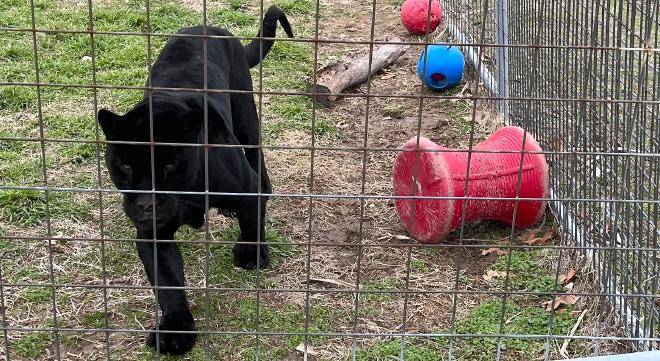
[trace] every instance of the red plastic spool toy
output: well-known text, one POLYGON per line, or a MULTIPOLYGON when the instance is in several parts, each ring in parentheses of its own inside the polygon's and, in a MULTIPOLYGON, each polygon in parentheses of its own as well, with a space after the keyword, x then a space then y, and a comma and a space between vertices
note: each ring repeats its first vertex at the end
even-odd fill
MULTIPOLYGON (((516 151, 509 153, 486 153, 472 152, 470 163, 468 197, 515 198, 520 169, 521 153, 524 147, 521 182, 519 192, 519 198, 548 198, 548 166, 543 154, 526 152, 540 152, 541 148, 531 135, 521 128, 509 126, 499 129, 486 140, 474 147, 474 151, 516 151)), ((400 153, 396 160, 393 179, 395 196, 464 197, 468 155, 468 151, 454 152, 418 151, 414 149, 451 150, 438 145, 426 138, 420 137, 418 149, 416 137, 411 139, 402 147, 411 150, 400 153), (417 178, 412 179, 417 165, 417 178)), ((396 199, 396 211, 412 236, 422 243, 436 243, 443 239, 461 223, 463 199, 402 199, 396 199)), ((509 224, 513 223, 515 200, 496 200, 468 199, 465 223, 481 220, 494 220, 509 224)), ((544 214, 546 202, 542 200, 518 200, 515 227, 524 228, 535 224, 544 214)))

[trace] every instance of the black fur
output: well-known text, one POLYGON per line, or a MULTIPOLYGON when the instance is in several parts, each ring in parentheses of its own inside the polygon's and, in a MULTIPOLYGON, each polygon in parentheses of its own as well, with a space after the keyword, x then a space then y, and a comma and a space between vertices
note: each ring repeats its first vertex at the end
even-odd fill
MULTIPOLYGON (((276 26, 278 20, 288 36, 293 38, 293 34, 290 25, 286 16, 280 9, 274 6, 271 6, 266 13, 264 17, 262 26, 256 36, 257 37, 274 38, 276 34, 276 26)), ((273 40, 260 41, 254 38, 245 48, 246 58, 250 68, 251 68, 259 64, 270 50, 273 45, 273 40)))
MULTIPOLYGON (((123 192, 124 212, 134 222, 137 232, 137 249, 150 283, 154 285, 157 276, 158 286, 185 286, 182 256, 176 243, 161 242, 155 248, 152 239, 171 240, 182 224, 198 228, 204 224, 205 197, 201 195, 156 194, 154 207, 154 194, 123 192), (157 270, 154 264, 154 256, 157 260, 157 270)), ((104 110, 98 112, 98 121, 108 141, 150 141, 151 133, 156 142, 205 144, 204 127, 204 95, 200 92, 151 91, 151 114, 148 94, 145 90, 144 98, 123 116, 104 110)), ((108 144, 105 151, 106 163, 113 183, 119 190, 152 190, 152 167, 156 191, 190 191, 203 192, 205 188, 205 147, 154 145, 153 157, 149 145, 108 144)), ((208 147, 208 189, 212 192, 247 193, 271 193, 271 186, 261 150, 254 148, 230 147, 208 147), (257 180, 261 171, 261 183, 257 180)), ((257 64, 273 45, 273 40, 255 40, 244 48, 236 38, 207 39, 208 69, 208 89, 252 91, 253 87, 249 67, 257 64)), ((257 145, 259 141, 257 113, 252 93, 208 93, 208 143, 213 144, 240 145, 257 145)), ((204 89, 204 39, 200 37, 173 37, 165 46, 152 68, 151 85, 155 87, 204 89)), ((220 195, 210 195, 209 206, 238 217, 241 241, 265 241, 264 222, 267 197, 220 195)), ((158 289, 157 300, 162 312, 159 330, 195 331, 195 324, 184 290, 158 289)), ((160 351, 167 354, 183 354, 194 346, 196 334, 151 333, 147 339, 148 345, 155 346, 158 338, 160 351)), ((265 244, 236 244, 234 248, 234 265, 244 268, 265 267, 269 264, 268 249, 265 244)), ((260 31, 269 37, 275 37, 276 19, 281 22, 288 35, 293 36, 286 17, 277 7, 271 7, 267 12, 260 31)), ((204 34, 203 26, 180 29, 179 34, 204 34)), ((232 36, 227 30, 207 26, 206 34, 232 36)))

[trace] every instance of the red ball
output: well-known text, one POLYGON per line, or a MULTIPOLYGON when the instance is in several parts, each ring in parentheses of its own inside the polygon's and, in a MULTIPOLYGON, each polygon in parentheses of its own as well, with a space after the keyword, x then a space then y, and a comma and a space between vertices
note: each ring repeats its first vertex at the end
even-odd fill
POLYGON ((428 15, 430 22, 429 33, 433 32, 438 26, 442 18, 443 12, 438 0, 431 0, 431 10, 429 15, 428 10, 429 0, 406 0, 401 8, 401 22, 411 34, 421 35, 426 34, 426 20, 428 15))

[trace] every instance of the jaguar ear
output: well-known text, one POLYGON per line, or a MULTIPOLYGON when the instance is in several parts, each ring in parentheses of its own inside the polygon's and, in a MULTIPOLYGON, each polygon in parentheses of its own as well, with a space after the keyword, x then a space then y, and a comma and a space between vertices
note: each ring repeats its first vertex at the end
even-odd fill
POLYGON ((105 109, 101 109, 98 113, 97 118, 103 132, 107 140, 117 140, 122 132, 122 129, 125 129, 126 123, 122 116, 116 114, 110 111, 105 109))

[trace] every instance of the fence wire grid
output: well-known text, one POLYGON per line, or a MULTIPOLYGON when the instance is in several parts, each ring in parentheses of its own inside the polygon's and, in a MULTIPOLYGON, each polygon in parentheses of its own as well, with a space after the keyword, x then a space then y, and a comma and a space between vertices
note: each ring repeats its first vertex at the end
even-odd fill
MULTIPOLYGON (((191 360, 466 360, 561 359, 659 349, 658 243, 660 214, 660 48, 658 44, 659 0, 578 1, 440 0, 443 16, 438 29, 419 36, 409 34, 400 23, 401 0, 207 0, 101 0, 97 1, 4 0, 0 8, 0 356, 6 360, 167 360, 159 339, 197 334, 195 346, 182 357, 191 360), (392 169, 407 140, 417 139, 417 152, 455 152, 484 153, 544 154, 549 166, 549 196, 541 198, 478 196, 393 196, 392 169), (255 38, 269 5, 281 7, 291 23, 295 38, 286 38, 279 23, 274 47, 251 73, 255 90, 208 89, 208 72, 200 89, 151 86, 152 65, 168 39, 192 36, 175 33, 181 28, 196 25, 225 27, 245 44, 255 38), (102 158, 107 145, 149 146, 152 184, 156 183, 155 147, 201 148, 205 154, 203 191, 115 189, 102 158), (181 227, 174 237, 139 239, 122 209, 122 194, 179 195, 204 197, 204 225, 200 228, 181 227), (260 121, 258 143, 238 145, 208 143, 209 96, 216 93, 253 94, 260 121), (203 142, 154 142, 152 92, 202 94, 204 101, 203 142), (264 151, 266 168, 258 167, 259 185, 266 169, 274 187, 272 193, 211 190, 208 152, 237 147, 264 151), (269 245, 271 265, 244 271, 232 265, 232 246, 255 244, 241 239, 238 222, 211 209, 211 197, 257 198, 258 208, 268 199, 265 221, 259 211, 253 217, 266 225, 265 239, 258 233, 257 245, 269 245), (407 199, 464 201, 459 226, 441 243, 427 244, 414 240, 395 212, 395 202, 407 199), (337 100, 322 104, 310 100, 325 95, 311 92, 328 68, 366 56, 371 69, 376 48, 384 44, 407 46, 405 53, 390 65, 344 91, 337 100), (426 89, 415 73, 420 52, 433 44, 457 45, 465 56, 465 72, 458 86, 438 93, 426 89), (527 230, 492 222, 465 223, 467 202, 512 201, 547 201, 549 207, 541 221, 527 230), (96 116, 101 108, 125 114, 145 92, 149 104, 150 138, 148 142, 105 140, 96 116), (177 285, 149 284, 134 243, 170 249, 174 243, 185 264, 185 285, 177 285), (472 148, 506 124, 522 127, 541 144, 541 152, 481 151, 472 148), (153 294, 185 290, 197 330, 160 329, 162 315, 153 294), (418 149, 422 135, 450 150, 418 149), (157 340, 155 349, 144 345, 144 337, 151 332, 157 340)), ((203 35, 205 54, 209 42, 226 36, 203 35)), ((521 161, 517 187, 523 178, 521 161)))

